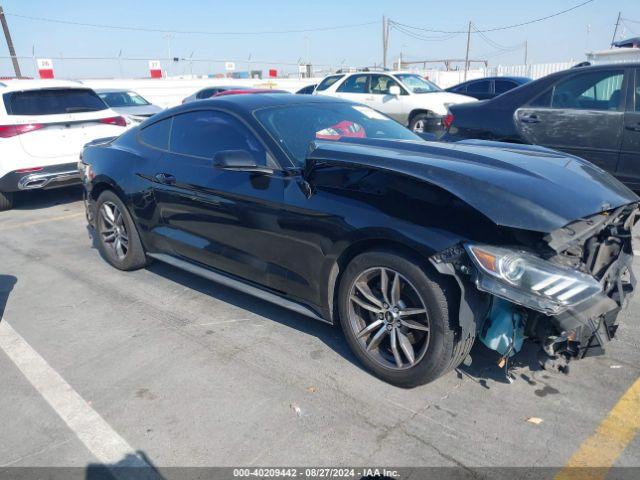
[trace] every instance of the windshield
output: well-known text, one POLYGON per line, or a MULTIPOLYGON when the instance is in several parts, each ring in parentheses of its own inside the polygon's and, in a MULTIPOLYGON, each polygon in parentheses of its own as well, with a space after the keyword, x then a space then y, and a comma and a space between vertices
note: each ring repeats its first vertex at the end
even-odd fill
POLYGON ((339 141, 344 138, 364 138, 406 140, 416 141, 422 139, 395 121, 368 107, 357 105, 337 103, 310 103, 306 104, 273 107, 256 111, 255 115, 258 120, 269 133, 284 149, 298 166, 304 165, 310 142, 317 140, 339 141))
POLYGON ((438 86, 416 74, 396 74, 395 77, 401 81, 404 85, 406 87, 415 94, 438 92, 443 91, 438 86))
POLYGON ((149 105, 149 102, 135 92, 130 92, 118 91, 116 92, 104 92, 98 93, 99 97, 105 101, 109 107, 132 107, 149 105))

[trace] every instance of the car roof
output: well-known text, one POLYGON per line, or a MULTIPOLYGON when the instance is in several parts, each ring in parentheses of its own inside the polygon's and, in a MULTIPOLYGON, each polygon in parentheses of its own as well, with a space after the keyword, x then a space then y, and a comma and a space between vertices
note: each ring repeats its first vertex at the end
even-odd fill
POLYGON ((77 81, 50 79, 43 80, 19 79, 12 79, 10 80, 4 80, 0 81, 0 92, 5 93, 15 91, 34 90, 52 88, 83 88, 88 89, 90 88, 77 81))
POLYGON ((160 119, 194 110, 200 110, 207 107, 214 107, 228 110, 239 113, 249 114, 255 110, 265 108, 292 105, 315 104, 334 104, 338 103, 347 104, 353 104, 353 102, 329 96, 315 95, 291 95, 279 93, 265 93, 257 95, 231 95, 214 97, 193 102, 186 103, 167 110, 154 116, 154 119, 160 119))
POLYGON ((98 88, 100 89, 95 89, 93 90, 97 93, 126 93, 134 91, 132 89, 116 88, 98 88))

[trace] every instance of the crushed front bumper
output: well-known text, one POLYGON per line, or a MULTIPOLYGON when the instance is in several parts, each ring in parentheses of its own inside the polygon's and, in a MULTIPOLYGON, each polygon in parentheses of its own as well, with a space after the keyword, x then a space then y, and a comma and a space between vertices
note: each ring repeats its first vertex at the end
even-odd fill
POLYGON ((636 279, 631 268, 633 258, 632 254, 622 253, 616 261, 610 266, 611 270, 609 278, 613 279, 608 289, 586 301, 579 304, 556 316, 547 316, 541 315, 536 324, 546 323, 550 324, 558 334, 543 334, 543 330, 538 329, 538 336, 542 344, 543 350, 550 356, 561 354, 575 358, 581 358, 603 354, 606 345, 614 336, 618 328, 618 315, 625 306, 635 289, 636 279))

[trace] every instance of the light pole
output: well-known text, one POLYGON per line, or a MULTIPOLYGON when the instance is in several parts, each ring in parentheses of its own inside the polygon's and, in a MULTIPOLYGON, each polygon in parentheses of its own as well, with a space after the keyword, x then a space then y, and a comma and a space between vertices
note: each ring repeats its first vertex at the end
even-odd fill
POLYGON ((172 63, 173 61, 171 51, 171 42, 174 37, 175 36, 171 33, 167 33, 163 35, 163 38, 167 40, 167 48, 168 60, 167 73, 167 77, 171 76, 172 72, 172 63))

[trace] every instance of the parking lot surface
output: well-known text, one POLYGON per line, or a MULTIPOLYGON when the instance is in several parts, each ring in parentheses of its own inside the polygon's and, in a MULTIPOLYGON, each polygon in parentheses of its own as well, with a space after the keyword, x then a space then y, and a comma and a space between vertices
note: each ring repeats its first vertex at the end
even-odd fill
MULTIPOLYGON (((100 452, 118 452, 118 444, 132 447, 156 466, 329 465, 460 466, 471 469, 484 466, 564 466, 640 376, 640 296, 636 296, 622 316, 617 338, 609 345, 606 355, 572 363, 569 376, 538 370, 532 346, 514 360, 515 383, 509 384, 497 365, 498 355, 478 345, 472 352, 473 364, 420 388, 405 390, 381 382, 360 367, 337 329, 160 263, 136 272, 121 272, 107 265, 93 246, 86 224, 79 189, 37 193, 19 200, 15 210, 0 213, 0 310, 5 328, 5 348, 0 350, 0 426, 0 466, 86 466, 100 460, 100 452), (80 402, 88 425, 102 425, 99 433, 82 432, 74 412, 61 413, 68 397, 80 402)), ((620 449, 622 453, 613 460, 615 466, 640 466, 640 438, 636 436, 620 449)))

